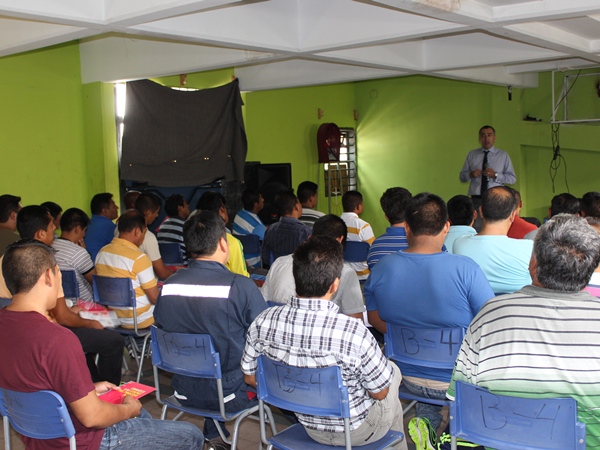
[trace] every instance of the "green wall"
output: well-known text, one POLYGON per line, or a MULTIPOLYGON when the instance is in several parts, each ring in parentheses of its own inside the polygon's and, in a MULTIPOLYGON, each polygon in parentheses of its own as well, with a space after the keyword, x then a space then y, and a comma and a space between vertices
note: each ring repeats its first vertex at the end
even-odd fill
MULTIPOLYGON (((467 191, 467 185, 459 182, 458 175, 467 151, 478 146, 477 131, 482 124, 491 124, 497 129, 497 145, 511 155, 524 201, 523 215, 544 216, 552 195, 566 190, 564 164, 558 169, 554 194, 548 170, 552 158, 550 117, 551 107, 550 74, 542 74, 538 89, 513 90, 513 100, 509 101, 504 87, 417 76, 321 86, 244 93, 244 113, 249 145, 248 160, 266 163, 292 163, 294 188, 300 181, 313 180, 324 186, 323 175, 319 181, 315 132, 322 123, 330 122, 357 129, 359 188, 365 196, 365 219, 371 222, 377 235, 384 231, 386 223, 379 206, 379 197, 387 187, 404 186, 414 193, 428 190, 447 198, 467 191), (526 114, 544 119, 541 123, 522 121, 526 114), (319 119, 316 112, 320 107, 325 115, 319 119)), ((0 59, 0 125, 0 141, 4 170, 0 192, 21 195, 25 205, 53 199, 64 207, 78 206, 88 211, 90 196, 101 191, 118 192, 118 174, 115 137, 113 85, 100 83, 81 85, 78 45, 68 44, 0 59)), ((596 173, 600 163, 600 127, 588 125, 563 125, 560 129, 561 152, 567 161, 569 189, 577 197, 590 190, 600 190, 596 173)), ((208 88, 231 81, 233 69, 187 75, 187 87, 208 88)), ((582 90, 576 99, 582 110, 596 111, 597 105, 585 106, 585 102, 599 101, 582 90)), ((165 85, 179 86, 179 76, 157 79, 165 85)), ((327 211, 327 202, 321 188, 319 209, 327 211)), ((332 211, 340 213, 339 200, 332 211)))
MULTIPOLYGON (((112 85, 96 85, 82 86, 80 72, 79 47, 76 42, 8 57, 0 58, 0 148, 2 152, 3 175, 0 181, 0 193, 9 193, 21 196, 23 205, 40 203, 50 200, 56 202, 65 208, 76 206, 89 212, 89 203, 93 193, 110 189, 118 194, 116 155, 110 133, 110 123, 103 123, 99 118, 107 113, 107 108, 101 109, 106 104, 107 96, 102 103, 98 94, 102 91, 112 91, 112 85)), ((114 114, 109 104, 112 127, 114 134, 114 114)), ((107 98, 112 101, 112 94, 107 98)))

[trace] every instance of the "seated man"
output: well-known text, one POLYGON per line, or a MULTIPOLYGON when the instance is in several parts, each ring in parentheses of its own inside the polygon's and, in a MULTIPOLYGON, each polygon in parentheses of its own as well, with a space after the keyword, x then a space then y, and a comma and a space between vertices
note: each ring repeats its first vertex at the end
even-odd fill
MULTIPOLYGON (((54 225, 57 230, 61 228, 60 222, 62 217, 63 210, 61 206, 54 202, 50 201, 46 201, 41 204, 41 206, 46 207, 50 213, 53 219, 54 225)), ((58 237, 56 230, 55 232, 55 236, 58 237)))
MULTIPOLYGON (((338 313, 339 307, 329 300, 338 288, 343 265, 343 247, 334 239, 324 236, 317 236, 299 245, 293 255, 293 271, 297 294, 288 305, 269 308, 258 316, 249 328, 241 366, 248 384, 256 386, 257 358, 263 354, 272 359, 295 366, 312 367, 325 367, 337 363, 341 368, 342 376, 348 388, 350 412, 351 443, 354 447, 377 441, 391 429, 397 431, 403 431, 403 415, 398 393, 401 377, 399 368, 385 358, 376 341, 361 321, 338 313)), ((319 443, 339 446, 344 445, 343 419, 297 414, 298 419, 311 437, 319 443)), ((404 440, 395 446, 400 449, 408 449, 404 440)))
POLYGON ((541 227, 536 237, 530 265, 532 284, 512 294, 500 296, 487 302, 469 326, 457 359, 448 395, 451 400, 454 396, 454 381, 461 381, 481 386, 501 394, 528 397, 573 397, 577 402, 579 420, 586 424, 586 448, 600 448, 600 410, 597 405, 600 387, 596 381, 600 368, 599 350, 595 338, 600 320, 600 303, 597 298, 582 291, 600 262, 600 236, 582 217, 561 214, 554 217, 541 227))
MULTIPOLYGON (((591 277, 587 287, 585 289, 586 291, 599 298, 600 298, 600 264, 595 270, 591 277)), ((600 234, 600 218, 592 217, 586 217, 586 221, 600 234)))
MULTIPOLYGON (((406 228, 409 246, 406 250, 388 255, 375 266, 365 285, 365 293, 369 321, 380 333, 386 333, 387 322, 410 327, 430 329, 461 327, 465 329, 485 302, 494 296, 492 289, 480 268, 471 259, 441 251, 442 246, 449 227, 446 204, 439 196, 422 192, 414 197, 406 212, 406 228)), ((405 387, 418 395, 444 400, 452 370, 430 369, 401 364, 405 387)), ((442 422, 441 407, 425 403, 417 403, 416 410, 417 421, 408 429, 416 444, 423 436, 428 437, 430 433, 421 433, 420 437, 414 434, 425 427, 420 421, 427 419, 426 425, 434 432, 442 422)), ((419 448, 429 449, 436 443, 424 441, 419 448)))
POLYGON ((319 218, 324 216, 325 214, 315 209, 318 203, 318 186, 316 183, 309 181, 304 181, 298 185, 297 195, 302 207, 302 214, 299 220, 307 226, 312 228, 314 224, 319 218))
POLYGON ((71 270, 75 271, 76 276, 79 287, 80 299, 89 302, 93 302, 92 276, 96 273, 93 263, 89 254, 85 249, 84 239, 87 228, 89 224, 89 219, 86 213, 80 209, 76 208, 69 208, 61 217, 61 236, 52 242, 52 246, 57 252, 55 256, 61 270, 71 270))
POLYGON ((522 239, 529 233, 535 231, 538 227, 532 223, 528 222, 520 217, 520 214, 523 204, 520 192, 513 188, 511 188, 517 200, 517 208, 514 220, 509 229, 507 235, 509 238, 518 239, 522 239))
POLYGON ((19 240, 19 236, 16 231, 17 227, 16 226, 17 215, 22 206, 20 204, 21 198, 13 195, 5 194, 0 196, 0 256, 2 256, 6 247, 11 243, 19 240))
MULTIPOLYGON (((102 276, 131 279, 137 300, 136 307, 138 328, 147 328, 154 323, 153 312, 158 295, 157 281, 155 277, 149 257, 139 249, 147 230, 146 219, 138 210, 128 210, 118 218, 118 226, 119 236, 114 238, 112 242, 101 249, 96 259, 96 268, 97 274, 102 276)), ((134 328, 134 318, 132 308, 118 308, 113 308, 120 319, 122 327, 134 328)))
MULTIPOLYGON (((248 277, 250 276, 245 263, 242 243, 232 235, 226 227, 226 239, 228 243, 229 251, 229 258, 226 262, 226 267, 232 272, 248 277)), ((221 193, 213 191, 207 191, 202 194, 196 205, 197 210, 196 213, 200 211, 211 211, 219 215, 222 219, 224 224, 229 223, 229 217, 226 205, 226 199, 221 193)))
MULTIPOLYGON (((569 193, 563 193, 557 195, 552 198, 550 208, 548 208, 548 218, 551 218, 556 215, 561 214, 571 214, 580 215, 581 209, 579 199, 569 193)), ((534 240, 538 230, 537 228, 525 235, 525 239, 529 239, 534 240)))
POLYGON ((472 199, 465 195, 458 195, 451 198, 447 203, 448 215, 450 223, 450 227, 447 235, 444 241, 448 253, 453 253, 452 249, 454 241, 459 237, 464 236, 471 236, 477 233, 473 226, 478 214, 474 209, 472 199))
MULTIPOLYGON (((363 198, 361 193, 357 191, 347 191, 342 197, 342 204, 344 212, 341 216, 348 228, 348 241, 358 241, 367 242, 370 246, 375 239, 373 231, 369 223, 359 218, 364 209, 363 198)), ((355 262, 350 264, 356 272, 360 280, 366 280, 369 274, 369 269, 366 261, 362 262, 355 262)))
POLYGON ((271 252, 275 258, 291 254, 301 242, 303 242, 310 236, 311 228, 303 224, 299 219, 302 214, 302 207, 298 199, 291 190, 283 190, 276 195, 275 200, 275 204, 281 216, 279 221, 269 226, 266 232, 262 247, 262 257, 263 265, 268 266, 271 264, 271 252))
POLYGON ((581 210, 581 215, 584 217, 596 217, 600 218, 600 192, 589 192, 584 194, 580 202, 581 210))
MULTIPOLYGON (((220 354, 224 395, 231 400, 226 403, 226 411, 236 411, 256 404, 256 399, 248 394, 249 388, 244 381, 240 366, 242 352, 248 327, 258 314, 266 308, 266 304, 253 281, 246 277, 230 272, 225 265, 229 256, 229 247, 224 223, 221 217, 211 211, 201 211, 190 218, 184 225, 184 238, 190 259, 188 268, 180 270, 165 282, 154 313, 157 326, 169 332, 203 333, 212 335, 216 349, 220 354)), ((215 380, 173 375, 172 384, 182 405, 219 410, 215 380)), ((218 433, 212 420, 205 420, 205 433, 209 439, 217 437, 218 433)))
MULTIPOLYGON (((293 261, 293 255, 287 255, 277 259, 271 267, 261 291, 265 300, 288 304, 296 294, 294 279, 292 271, 293 261)), ((362 320, 365 309, 363 297, 359 281, 355 272, 346 262, 343 266, 338 290, 333 294, 331 301, 337 305, 342 313, 362 320)), ((347 228, 343 220, 337 216, 330 214, 318 219, 314 224, 311 237, 320 236, 328 236, 334 238, 344 246, 347 235, 347 228)))
MULTIPOLYGON (((148 230, 144 235, 144 240, 138 249, 147 255, 152 263, 154 273, 158 278, 162 280, 166 279, 172 275, 173 271, 165 266, 162 260, 156 235, 152 231, 148 230)), ((135 209, 142 213, 145 219, 147 227, 151 225, 156 219, 160 213, 161 205, 160 199, 155 195, 151 193, 141 193, 135 201, 135 209)))
POLYGON ((113 222, 118 216, 118 207, 114 201, 112 193, 101 193, 96 195, 92 198, 91 207, 92 217, 84 240, 87 250, 90 254, 93 261, 95 261, 97 254, 102 247, 110 243, 114 236, 116 226, 113 222))
POLYGON ((472 236, 463 236, 456 239, 453 246, 453 253, 470 257, 481 267, 496 294, 513 292, 532 282, 528 268, 534 241, 527 239, 513 239, 506 236, 516 214, 517 200, 510 187, 498 186, 485 191, 482 197, 481 211, 483 219, 483 226, 479 234, 472 236))
POLYGON ((181 194, 173 194, 166 198, 165 203, 165 211, 168 217, 160 226, 157 235, 157 239, 158 243, 177 243, 180 245, 184 260, 184 265, 187 265, 188 258, 183 237, 183 226, 190 213, 189 205, 181 194))
MULTIPOLYGON (((233 230, 233 234, 238 236, 251 235, 256 235, 260 241, 263 241, 266 228, 258 214, 264 208, 264 199, 258 191, 247 189, 242 194, 242 203, 244 208, 237 213, 234 219, 233 230)), ((252 267, 261 267, 260 254, 249 254, 244 252, 247 264, 252 267)))
MULTIPOLYGON (((69 309, 65 301, 62 283, 59 287, 59 292, 53 308, 47 312, 49 319, 70 329, 80 341, 85 353, 89 370, 94 381, 108 381, 115 384, 119 384, 121 377, 121 371, 124 341, 121 334, 112 330, 105 330, 99 321, 84 319, 69 309), (99 355, 98 365, 94 362, 96 354, 99 355)), ((35 239, 50 246, 54 240, 54 224, 51 216, 46 208, 38 205, 30 205, 20 209, 17 220, 17 225, 20 235, 25 239, 35 239)), ((0 276, 0 297, 12 297, 7 287, 2 276, 0 276)))
MULTIPOLYGON (((55 308, 61 282, 60 272, 50 247, 36 240, 24 240, 13 244, 7 249, 2 266, 7 285, 13 297, 12 304, 0 310, 0 357, 4 366, 16 369, 0 371, 0 387, 23 392, 50 390, 57 392, 69 406, 69 413, 76 431, 75 437, 78 449, 120 450, 157 449, 203 449, 203 436, 196 426, 190 423, 155 420, 143 409, 139 401, 130 396, 125 396, 121 405, 103 401, 97 395, 117 386, 107 382, 93 383, 85 364, 85 357, 79 342, 70 331, 48 320, 46 312, 55 308)), ((68 448, 67 437, 43 441, 22 436, 25 446, 32 449, 55 448, 68 448)))
POLYGON ((380 200, 380 204, 386 218, 390 224, 385 233, 374 240, 369 250, 367 258, 368 269, 372 269, 382 257, 394 252, 402 250, 408 247, 408 243, 405 230, 405 211, 409 204, 412 198, 411 193, 406 189, 399 187, 386 189, 380 200))

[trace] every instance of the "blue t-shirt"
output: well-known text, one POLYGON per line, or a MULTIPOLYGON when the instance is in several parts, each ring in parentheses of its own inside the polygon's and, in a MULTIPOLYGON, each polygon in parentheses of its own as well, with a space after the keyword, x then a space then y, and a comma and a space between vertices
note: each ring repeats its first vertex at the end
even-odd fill
POLYGON ((86 249, 90 254, 93 262, 95 262, 96 257, 101 248, 111 243, 115 236, 114 231, 115 233, 116 225, 111 220, 106 217, 98 215, 92 215, 91 221, 86 231, 84 239, 86 245, 86 249))
MULTIPOLYGON (((442 328, 461 327, 466 329, 474 317, 487 300, 493 298, 494 294, 484 274, 474 261, 468 258, 443 252, 432 254, 415 254, 400 251, 383 257, 373 269, 365 285, 366 306, 368 311, 377 310, 381 319, 387 322, 417 328, 442 328)), ((404 375, 449 382, 452 370, 428 369, 402 365, 401 370, 404 375)))
POLYGON ((513 293, 532 282, 529 270, 529 264, 533 248, 533 241, 526 239, 513 239, 503 235, 478 235, 474 236, 464 236, 456 239, 452 248, 455 254, 467 256, 474 260, 481 268, 486 276, 495 294, 513 293))

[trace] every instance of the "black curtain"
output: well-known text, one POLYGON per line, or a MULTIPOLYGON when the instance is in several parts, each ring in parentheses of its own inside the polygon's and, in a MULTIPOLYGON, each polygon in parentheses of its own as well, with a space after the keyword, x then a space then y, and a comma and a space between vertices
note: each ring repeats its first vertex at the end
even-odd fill
POLYGON ((127 83, 126 96, 126 110, 122 143, 121 178, 166 187, 191 186, 208 183, 223 178, 228 181, 243 181, 247 144, 241 109, 243 104, 237 79, 228 84, 215 88, 196 91, 182 91, 169 88, 147 80, 136 81, 127 83))

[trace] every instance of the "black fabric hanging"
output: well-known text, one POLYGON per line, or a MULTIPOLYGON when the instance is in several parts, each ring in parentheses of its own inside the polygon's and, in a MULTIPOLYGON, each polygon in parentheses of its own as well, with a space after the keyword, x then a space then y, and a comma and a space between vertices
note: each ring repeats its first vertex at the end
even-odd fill
POLYGON ((127 83, 126 96, 126 110, 122 143, 121 178, 165 187, 190 186, 208 183, 223 178, 229 181, 243 181, 247 144, 241 108, 243 104, 237 79, 226 85, 215 88, 196 91, 182 91, 169 88, 147 80, 142 80, 127 83))

